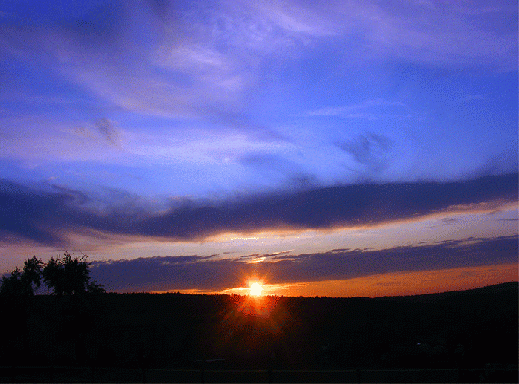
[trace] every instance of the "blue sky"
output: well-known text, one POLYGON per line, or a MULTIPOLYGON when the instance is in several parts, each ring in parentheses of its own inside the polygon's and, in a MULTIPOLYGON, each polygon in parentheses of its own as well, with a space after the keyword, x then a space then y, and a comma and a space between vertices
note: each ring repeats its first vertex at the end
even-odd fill
MULTIPOLYGON (((47 258, 66 249, 85 252, 97 261, 143 257, 224 254, 226 247, 236 249, 235 257, 289 251, 275 239, 290 239, 291 253, 311 251, 318 254, 337 248, 356 248, 355 244, 376 243, 378 248, 475 237, 493 241, 498 236, 517 236, 518 101, 517 6, 511 2, 371 1, 288 2, 192 1, 26 1, 2 3, 0 10, 0 166, 2 216, 0 266, 6 272, 34 253, 47 258), (390 239, 397 233, 414 233, 408 236, 398 235, 399 245, 390 239), (241 239, 238 247, 220 239, 241 239), (432 230, 431 220, 448 223, 432 230), (360 229, 367 240, 358 241, 360 229)), ((517 248, 510 249, 506 264, 517 258, 517 248)), ((416 270, 402 262, 397 270, 416 270)))

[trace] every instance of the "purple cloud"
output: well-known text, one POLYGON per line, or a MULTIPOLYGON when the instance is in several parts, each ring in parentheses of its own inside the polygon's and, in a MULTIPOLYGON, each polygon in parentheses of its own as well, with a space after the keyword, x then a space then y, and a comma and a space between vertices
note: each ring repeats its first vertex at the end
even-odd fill
POLYGON ((65 234, 93 230, 102 231, 108 234, 153 236, 179 240, 198 240, 223 232, 242 232, 281 228, 310 229, 320 229, 344 226, 369 226, 401 220, 414 219, 445 210, 452 206, 475 204, 494 201, 517 202, 518 174, 498 175, 469 180, 443 183, 433 182, 341 185, 246 197, 234 200, 214 201, 199 201, 182 199, 165 211, 157 211, 138 204, 106 204, 102 206, 82 192, 60 188, 50 191, 38 190, 3 180, 0 185, 0 219, 2 232, 16 237, 30 239, 44 244, 67 245, 65 234))
POLYGON ((490 239, 469 239, 422 245, 397 247, 383 250, 339 249, 323 253, 295 255, 279 254, 253 255, 237 259, 216 259, 211 257, 191 256, 184 257, 174 256, 153 257, 105 262, 93 262, 92 267, 92 275, 98 281, 106 285, 108 289, 119 292, 132 291, 197 289, 210 291, 242 286, 247 276, 263 276, 268 284, 276 284, 346 279, 402 271, 422 271, 516 263, 518 248, 517 235, 490 239), (255 260, 262 260, 255 263, 250 262, 255 260))

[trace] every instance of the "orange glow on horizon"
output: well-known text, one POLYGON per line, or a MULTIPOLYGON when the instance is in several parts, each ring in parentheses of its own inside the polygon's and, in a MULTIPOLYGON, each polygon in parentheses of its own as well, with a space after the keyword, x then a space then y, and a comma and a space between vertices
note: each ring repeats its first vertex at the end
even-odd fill
MULTIPOLYGON (((405 296, 436 293, 451 291, 460 291, 508 282, 515 282, 519 280, 517 263, 498 265, 457 268, 442 270, 398 272, 361 277, 345 280, 332 280, 278 284, 260 284, 262 290, 260 296, 250 296, 255 301, 262 297, 271 295, 291 297, 303 296, 308 297, 368 297, 405 296)), ((188 294, 235 294, 246 296, 251 293, 250 288, 242 287, 240 288, 228 288, 221 291, 191 289, 183 290, 153 291, 157 293, 178 292, 188 294)))
POLYGON ((518 264, 513 264, 458 268, 442 270, 403 272, 399 272, 362 277, 345 280, 330 280, 318 282, 304 282, 287 284, 277 294, 288 296, 299 296, 356 297, 406 296, 437 293, 451 291, 460 291, 508 282, 518 281, 518 264))

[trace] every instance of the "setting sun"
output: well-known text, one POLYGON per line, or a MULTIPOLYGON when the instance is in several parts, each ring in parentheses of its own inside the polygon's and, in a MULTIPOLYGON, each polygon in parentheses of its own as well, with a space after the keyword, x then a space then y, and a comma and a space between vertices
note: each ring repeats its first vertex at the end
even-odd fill
POLYGON ((255 296, 261 296, 262 290, 263 292, 263 287, 257 282, 255 282, 250 285, 250 295, 255 296))

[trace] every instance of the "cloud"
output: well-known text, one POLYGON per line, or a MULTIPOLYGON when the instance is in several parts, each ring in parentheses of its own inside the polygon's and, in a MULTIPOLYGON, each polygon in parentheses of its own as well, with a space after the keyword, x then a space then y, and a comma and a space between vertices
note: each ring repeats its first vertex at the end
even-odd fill
POLYGON ((306 36, 317 37, 334 36, 336 32, 333 24, 328 21, 326 13, 322 12, 319 8, 309 6, 300 2, 292 1, 280 3, 269 1, 260 1, 251 3, 251 13, 260 17, 265 22, 277 27, 294 37, 299 35, 301 39, 306 36))
POLYGON ((384 117, 404 116, 402 111, 405 111, 405 115, 409 115, 409 108, 405 103, 398 101, 390 101, 378 98, 366 100, 360 103, 335 107, 324 107, 307 113, 308 116, 336 116, 344 118, 365 118, 369 120, 375 120, 384 117))
POLYGON ((72 166, 88 162, 94 162, 105 165, 110 163, 127 164, 134 159, 128 151, 127 139, 130 133, 118 127, 117 123, 107 118, 82 120, 72 119, 67 116, 62 118, 50 117, 29 116, 24 118, 6 118, 0 120, 6 130, 0 129, 2 137, 0 144, 0 158, 10 159, 27 163, 53 165, 55 168, 57 163, 67 163, 72 166))
POLYGON ((508 71, 517 69, 517 8, 506 2, 497 2, 492 8, 480 1, 472 1, 465 3, 431 3, 419 1, 401 1, 385 3, 348 1, 335 3, 335 10, 352 23, 344 25, 353 25, 358 39, 362 39, 373 57, 396 58, 435 66, 481 68, 508 71), (503 25, 503 19, 510 21, 503 25))
POLYGON ((99 231, 114 235, 147 236, 183 241, 201 240, 212 235, 225 232, 248 232, 269 229, 324 229, 338 227, 372 226, 402 220, 411 220, 443 211, 495 202, 506 203, 517 202, 518 174, 497 175, 470 180, 440 183, 432 182, 341 185, 319 188, 315 187, 219 201, 203 201, 184 199, 175 202, 166 210, 153 209, 146 205, 106 202, 103 206, 84 193, 63 188, 45 191, 2 180, 0 184, 0 222, 5 223, 1 232, 17 237, 29 239, 45 244, 67 245, 67 233, 87 231, 99 231))
POLYGON ((252 255, 248 257, 235 259, 215 259, 210 257, 192 256, 185 257, 167 256, 105 262, 93 262, 92 267, 92 276, 113 291, 149 291, 194 289, 209 290, 218 290, 243 286, 251 275, 261 277, 267 284, 277 284, 355 279, 361 277, 399 272, 445 270, 490 265, 510 264, 516 262, 518 249, 517 236, 492 238, 470 239, 415 246, 408 246, 379 250, 344 249, 314 254, 290 255, 285 253, 276 255, 252 255))
MULTIPOLYGON (((215 2, 210 7, 198 2, 98 2, 91 4, 76 2, 69 8, 60 9, 56 4, 45 9, 20 5, 4 12, 6 21, 0 28, 0 51, 3 56, 23 61, 30 59, 54 76, 59 75, 114 105, 134 112, 173 117, 213 117, 214 110, 246 114, 248 94, 261 86, 264 65, 274 59, 278 62, 297 59, 321 46, 336 45, 332 54, 334 60, 351 61, 375 58, 404 60, 438 66, 455 66, 504 70, 517 69, 517 8, 501 1, 491 7, 474 1, 468 4, 446 3, 427 5, 421 2, 381 4, 377 2, 353 0, 314 4, 292 1, 287 3, 232 1, 215 2)), ((350 113, 355 116, 366 114, 350 113)))
POLYGON ((117 130, 113 122, 107 118, 103 118, 96 121, 95 125, 99 131, 108 142, 113 146, 119 146, 119 135, 117 130))
POLYGON ((389 138, 383 135, 374 134, 360 135, 357 139, 347 142, 340 142, 335 145, 341 149, 348 153, 359 163, 366 167, 370 174, 376 174, 381 172, 387 166, 388 156, 391 152, 392 142, 389 138))

